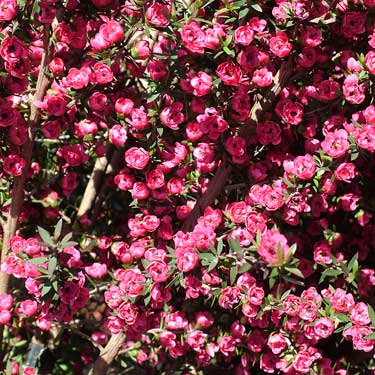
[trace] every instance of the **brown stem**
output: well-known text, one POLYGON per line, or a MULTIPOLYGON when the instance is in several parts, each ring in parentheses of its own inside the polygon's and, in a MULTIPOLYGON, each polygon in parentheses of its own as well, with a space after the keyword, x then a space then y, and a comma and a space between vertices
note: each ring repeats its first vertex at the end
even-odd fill
POLYGON ((78 229, 78 222, 81 217, 90 211, 98 194, 100 187, 102 184, 106 169, 108 165, 108 160, 110 159, 113 152, 113 146, 109 145, 106 149, 105 155, 97 159, 94 166, 92 173, 88 182, 77 213, 76 219, 73 225, 73 229, 78 229))
POLYGON ((99 355, 95 362, 93 367, 90 371, 88 375, 105 375, 111 363, 117 355, 121 347, 125 340, 125 334, 121 332, 121 333, 112 336, 105 347, 101 350, 99 355))
MULTIPOLYGON (((288 81, 292 72, 292 57, 290 56, 288 60, 282 64, 274 79, 274 83, 264 96, 253 105, 248 121, 241 129, 238 135, 242 137, 249 143, 254 125, 261 120, 265 113, 271 110, 276 99, 279 94, 288 81)), ((205 208, 213 204, 215 200, 223 190, 232 172, 233 167, 225 159, 224 162, 219 166, 206 191, 197 201, 193 209, 186 220, 183 222, 182 230, 186 232, 193 230, 198 218, 203 214, 205 208)))
MULTIPOLYGON (((34 140, 35 132, 40 120, 40 110, 35 106, 34 102, 42 100, 50 82, 50 78, 46 75, 52 51, 49 47, 49 42, 51 26, 47 24, 44 29, 44 33, 43 40, 44 44, 43 53, 38 76, 35 93, 31 104, 29 121, 28 122, 28 138, 22 148, 21 154, 25 161, 25 166, 20 176, 15 176, 13 181, 12 198, 10 208, 5 226, 1 257, 1 263, 4 262, 8 254, 10 240, 14 235, 17 227, 18 217, 24 201, 24 187, 31 160, 34 140)), ((0 271, 0 293, 4 293, 8 290, 9 275, 0 271)))
MULTIPOLYGON (((107 183, 106 179, 105 179, 98 194, 97 195, 93 210, 92 217, 94 221, 98 216, 102 206, 103 200, 107 195, 107 194, 110 189, 109 185, 107 183)), ((123 154, 122 150, 115 150, 112 155, 110 162, 107 164, 105 172, 105 177, 117 171, 123 154)))
MULTIPOLYGON (((49 43, 50 41, 51 26, 47 24, 44 28, 43 41, 43 52, 34 96, 31 104, 28 125, 28 137, 22 148, 21 155, 25 161, 25 166, 20 176, 15 176, 13 182, 13 188, 11 193, 12 199, 7 217, 7 221, 3 227, 4 233, 0 261, 2 263, 6 260, 8 253, 10 240, 15 234, 17 227, 18 219, 24 200, 24 188, 26 179, 31 161, 33 147, 36 129, 38 127, 40 119, 40 110, 35 106, 34 102, 42 100, 50 82, 50 78, 46 74, 48 70, 48 65, 52 55, 52 50, 49 43)), ((0 270, 0 293, 6 293, 8 289, 9 279, 9 274, 5 273, 0 270)), ((3 325, 0 328, 0 343, 2 342, 3 334, 3 325)), ((4 353, 0 353, 0 363, 2 360, 4 353)))

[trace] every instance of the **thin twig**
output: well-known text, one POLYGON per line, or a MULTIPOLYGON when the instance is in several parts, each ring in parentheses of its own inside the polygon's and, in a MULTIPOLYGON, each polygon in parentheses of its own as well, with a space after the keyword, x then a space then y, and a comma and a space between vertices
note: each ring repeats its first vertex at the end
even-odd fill
POLYGON ((125 334, 122 332, 118 333, 120 334, 112 335, 110 339, 104 348, 100 352, 100 353, 88 375, 105 375, 111 363, 115 358, 120 351, 121 347, 125 340, 125 334))
POLYGON ((111 157, 113 150, 113 145, 108 145, 104 156, 98 158, 95 163, 92 173, 88 182, 77 213, 75 221, 73 225, 73 230, 78 228, 79 219, 90 211, 97 196, 99 192, 100 187, 102 184, 106 169, 108 165, 108 161, 111 157))

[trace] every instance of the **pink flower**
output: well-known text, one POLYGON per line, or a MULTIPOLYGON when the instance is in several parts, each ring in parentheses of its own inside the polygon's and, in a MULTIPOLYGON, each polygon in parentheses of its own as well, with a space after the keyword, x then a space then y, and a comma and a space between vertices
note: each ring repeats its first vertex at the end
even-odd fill
POLYGON ((356 11, 352 11, 350 12, 346 12, 343 19, 342 24, 342 31, 345 37, 350 38, 356 37, 356 36, 365 32, 366 28, 366 18, 367 18, 366 14, 361 12, 356 11))
POLYGON ((199 71, 192 79, 191 77, 190 83, 193 88, 193 94, 197 96, 203 96, 209 94, 211 90, 212 84, 213 81, 211 76, 206 73, 202 71, 199 71))
POLYGON ((203 54, 205 45, 206 37, 205 33, 196 22, 193 21, 183 27, 181 31, 181 37, 184 45, 186 49, 190 52, 197 54, 203 54))
POLYGON ((133 325, 135 323, 138 316, 138 311, 136 307, 130 303, 128 302, 124 302, 119 306, 118 311, 118 315, 121 319, 125 321, 125 323, 129 325, 133 325))
POLYGON ((258 138, 260 143, 264 145, 266 145, 271 144, 276 145, 280 144, 281 140, 281 130, 280 126, 276 123, 272 121, 264 121, 266 122, 261 122, 257 123, 256 132, 258 138))
POLYGON ((374 152, 375 150, 375 126, 369 125, 363 125, 361 129, 355 131, 354 136, 358 146, 370 152, 374 152))
POLYGON ((269 70, 266 68, 261 68, 255 70, 252 77, 252 82, 256 84, 258 86, 264 88, 262 87, 267 87, 271 85, 273 81, 273 73, 269 70))
POLYGON ((162 261, 153 261, 147 266, 147 270, 151 277, 155 282, 163 282, 167 280, 170 276, 168 273, 170 269, 168 265, 162 261))
POLYGON ((345 100, 352 104, 359 104, 363 102, 365 98, 365 87, 363 84, 359 84, 359 80, 357 76, 358 75, 352 74, 348 76, 347 76, 345 80, 344 81, 343 88, 343 92, 345 100))
POLYGON ((180 271, 184 272, 188 272, 192 270, 198 266, 199 262, 199 258, 197 252, 192 248, 185 248, 181 247, 175 249, 175 255, 177 258, 177 267, 180 271))
POLYGON ((113 73, 111 69, 108 65, 98 62, 93 67, 93 72, 95 79, 96 82, 100 84, 104 84, 108 83, 112 81, 114 77, 113 73))
POLYGON ((277 32, 275 36, 270 39, 270 51, 276 56, 281 58, 286 56, 289 55, 289 54, 292 49, 292 45, 289 41, 289 39, 288 35, 284 32, 277 32))
POLYGON ((371 339, 366 339, 365 336, 366 336, 373 333, 372 329, 366 326, 361 326, 355 325, 349 328, 348 328, 343 331, 343 336, 347 339, 351 337, 353 342, 353 348, 356 350, 361 350, 365 352, 369 352, 373 350, 375 342, 375 340, 371 339))
POLYGON ((248 46, 253 41, 254 37, 254 32, 251 27, 252 26, 240 26, 235 30, 234 37, 234 43, 239 44, 244 46, 248 46))
POLYGON ((151 24, 157 27, 163 27, 168 25, 169 23, 168 17, 164 16, 170 14, 171 10, 171 9, 170 5, 164 5, 155 1, 151 4, 151 5, 147 6, 146 15, 146 17, 151 24))
POLYGON ((66 163, 70 166, 77 166, 84 163, 88 160, 88 156, 85 152, 83 146, 80 144, 76 144, 74 145, 66 145, 59 149, 57 153, 57 155, 65 159, 66 163))
POLYGON ((301 374, 309 373, 314 360, 314 359, 311 355, 311 354, 306 351, 302 351, 302 352, 297 353, 293 360, 293 368, 298 372, 303 373, 301 374))
POLYGON ((33 300, 28 299, 21 302, 19 307, 18 310, 19 313, 22 314, 27 317, 30 317, 35 315, 38 309, 38 304, 37 302, 33 300))
POLYGON ((368 310, 368 306, 364 303, 362 302, 358 302, 353 308, 350 314, 350 320, 354 323, 352 324, 361 325, 366 325, 370 323, 371 321, 368 310))
POLYGON ((235 341, 233 337, 231 336, 224 336, 220 338, 218 343, 219 347, 219 349, 224 356, 227 357, 231 356, 235 350, 235 341))
POLYGON ((303 119, 303 115, 304 107, 301 103, 295 102, 289 99, 281 99, 277 104, 275 110, 276 113, 286 124, 297 125, 301 123, 303 119))
POLYGON ((221 307, 225 309, 230 309, 234 307, 235 305, 239 303, 240 299, 240 290, 237 288, 228 286, 222 290, 219 298, 219 302, 218 302, 221 307))
POLYGON ((137 148, 138 147, 132 147, 125 152, 125 161, 127 164, 129 168, 140 170, 144 169, 148 163, 150 159, 149 153, 141 147, 137 148))
POLYGON ((90 266, 86 266, 85 269, 86 273, 90 276, 95 279, 100 279, 104 277, 106 275, 107 271, 107 265, 105 264, 98 263, 94 263, 90 266))
POLYGON ((68 74, 64 81, 64 82, 67 87, 71 87, 77 90, 81 89, 87 86, 88 85, 90 80, 89 75, 89 71, 86 69, 69 68, 68 74))
POLYGON ((331 264, 332 262, 331 249, 327 242, 321 241, 322 242, 315 243, 314 246, 314 261, 318 264, 331 264))
POLYGON ((298 178, 302 180, 309 180, 315 175, 316 171, 316 167, 314 158, 309 154, 304 155, 296 157, 292 162, 288 162, 284 161, 283 165, 286 172, 294 175, 298 178))
POLYGON ((339 288, 337 288, 334 293, 332 297, 330 299, 331 304, 334 310, 341 313, 347 313, 351 311, 351 310, 354 306, 355 305, 353 295, 350 293, 346 293, 343 289, 339 288))
POLYGON ((17 12, 17 5, 16 0, 1 0, 0 3, 0 21, 8 21, 12 20, 15 16, 17 12))
POLYGON ((111 333, 112 334, 117 334, 121 332, 124 328, 125 325, 123 320, 115 316, 109 316, 104 324, 105 328, 107 328, 111 333))
POLYGON ((222 80, 225 85, 230 85, 235 86, 239 84, 241 73, 241 71, 239 67, 231 62, 224 62, 219 65, 216 70, 216 73, 221 80, 222 80))
POLYGON ((355 164, 351 163, 341 163, 336 169, 334 172, 335 177, 339 180, 342 181, 346 181, 344 182, 350 183, 352 179, 354 179, 357 174, 357 172, 355 164))
POLYGON ((26 164, 25 160, 19 156, 14 154, 7 156, 4 160, 3 168, 6 173, 13 176, 19 176, 21 175, 24 168, 25 168, 26 164))
POLYGON ((112 126, 112 127, 109 131, 109 138, 110 142, 116 146, 120 147, 124 145, 126 143, 127 139, 127 133, 125 128, 119 124, 116 124, 112 126))
POLYGON ((349 148, 349 144, 347 132, 342 129, 333 132, 326 132, 325 139, 321 142, 321 146, 325 153, 333 158, 337 158, 342 156, 346 153, 349 148))
POLYGON ((183 104, 180 102, 176 102, 171 105, 166 107, 161 111, 160 115, 160 119, 163 125, 167 126, 168 127, 173 130, 178 130, 181 123, 185 121, 185 117, 182 111, 183 111, 183 104))
POLYGON ((323 339, 327 338, 333 333, 334 329, 334 325, 333 321, 329 318, 319 318, 314 321, 314 325, 313 328, 316 335, 323 339))

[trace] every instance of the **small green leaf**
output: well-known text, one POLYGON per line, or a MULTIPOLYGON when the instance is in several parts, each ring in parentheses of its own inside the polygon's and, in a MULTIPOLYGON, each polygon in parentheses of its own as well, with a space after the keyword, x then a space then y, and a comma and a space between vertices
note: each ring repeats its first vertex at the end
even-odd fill
POLYGON ((63 219, 60 219, 57 224, 54 231, 54 239, 56 242, 59 238, 61 234, 63 221, 61 220, 63 219))
POLYGON ((295 279, 286 275, 282 275, 282 278, 286 281, 292 284, 295 284, 301 286, 305 286, 305 284, 301 281, 295 279))
POLYGON ((259 4, 251 4, 250 6, 256 11, 260 12, 261 14, 263 11, 259 4))
POLYGON ((57 258, 55 257, 51 257, 48 264, 48 276, 51 278, 53 275, 55 271, 57 264, 57 258))
POLYGON ((27 260, 28 263, 37 265, 45 263, 49 260, 48 259, 47 257, 38 257, 36 258, 31 258, 27 260))
POLYGON ((50 285, 44 285, 42 289, 41 296, 43 297, 47 295, 50 291, 52 288, 52 286, 50 285))
POLYGON ((38 226, 38 232, 44 243, 48 246, 53 247, 54 245, 53 241, 48 231, 43 228, 38 226))
POLYGON ((350 319, 347 315, 342 313, 338 313, 336 312, 334 316, 341 322, 349 322, 350 320, 350 319))
POLYGON ((230 268, 230 284, 233 285, 237 277, 238 272, 237 267, 236 265, 230 268))
POLYGON ((348 270, 351 271, 353 270, 354 274, 358 269, 358 253, 356 253, 352 258, 349 263, 348 266, 348 270), (354 268, 356 268, 355 272, 354 269, 354 268))
POLYGON ((369 316, 371 320, 372 326, 375 327, 375 312, 373 308, 370 304, 366 305, 368 306, 368 310, 369 316))
POLYGON ((68 247, 72 247, 77 245, 78 243, 74 241, 69 241, 65 242, 61 242, 60 245, 61 248, 64 249, 68 247))
POLYGON ((214 254, 210 253, 199 253, 199 258, 202 260, 206 260, 210 262, 215 258, 214 254))
POLYGON ((234 55, 234 52, 227 47, 225 46, 224 45, 223 50, 227 55, 232 56, 234 55))
POLYGON ((326 277, 330 276, 336 278, 341 274, 342 274, 342 272, 341 270, 333 269, 327 269, 323 271, 320 278, 319 283, 322 283, 326 277))
POLYGON ((241 274, 250 270, 251 268, 251 264, 249 263, 245 263, 241 265, 238 271, 241 274))
POLYGON ((219 257, 222 252, 223 248, 223 243, 222 239, 219 239, 217 245, 217 254, 219 257))
POLYGON ((12 363, 9 359, 6 366, 6 372, 7 374, 11 374, 12 372, 12 367, 13 369, 12 363))
POLYGON ((214 258, 209 265, 208 269, 207 267, 207 272, 211 272, 217 265, 219 260, 218 258, 214 258))
POLYGON ((375 332, 374 332, 370 334, 365 336, 364 338, 370 340, 375 340, 375 332))
POLYGON ((240 20, 246 16, 249 12, 249 9, 247 8, 242 9, 239 13, 239 17, 238 17, 240 20))
POLYGON ((300 278, 304 279, 304 276, 301 271, 297 268, 285 267, 285 270, 294 275, 300 278))
POLYGON ((229 246, 232 251, 233 252, 238 254, 242 254, 243 252, 239 245, 238 241, 232 238, 229 238, 228 240, 229 246))

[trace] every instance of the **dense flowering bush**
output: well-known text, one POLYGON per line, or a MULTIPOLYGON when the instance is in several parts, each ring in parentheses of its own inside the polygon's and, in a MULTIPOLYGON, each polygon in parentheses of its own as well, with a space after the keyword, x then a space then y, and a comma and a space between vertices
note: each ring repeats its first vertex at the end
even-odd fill
POLYGON ((0 0, 0 195, 3 244, 0 285, 1 358, 5 374, 105 374, 107 360, 111 373, 186 374, 232 373, 238 375, 271 374, 361 375, 375 373, 375 202, 373 194, 375 178, 375 0, 264 0, 259 2, 242 0, 0 0))

